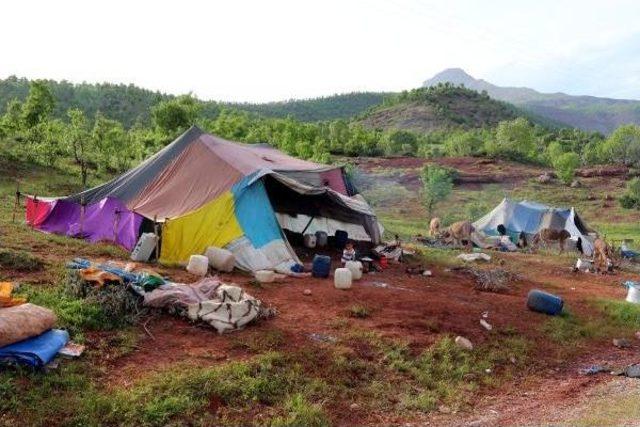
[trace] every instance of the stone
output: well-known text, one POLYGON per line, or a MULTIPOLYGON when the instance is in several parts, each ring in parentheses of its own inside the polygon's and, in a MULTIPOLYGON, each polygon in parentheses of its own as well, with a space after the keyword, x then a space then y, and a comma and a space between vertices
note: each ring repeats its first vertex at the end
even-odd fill
POLYGON ((480 319, 480 323, 486 330, 491 331, 492 329, 492 325, 487 322, 486 320, 482 319, 480 319))
POLYGON ((576 179, 572 181, 570 185, 571 188, 577 188, 581 187, 582 184, 581 183, 578 179, 576 179))
POLYGON ((353 403, 350 405, 350 409, 352 410, 356 410, 359 409, 359 405, 357 403, 353 403))
POLYGON ((630 344, 629 340, 622 338, 615 338, 617 339, 613 339, 613 344, 615 347, 622 348, 627 348, 631 347, 631 342, 630 344))
POLYGON ((305 296, 309 296, 312 295, 312 291, 309 289, 305 289, 303 292, 303 293, 305 296))
POLYGON ((635 337, 640 340, 640 331, 638 331, 635 333, 635 337))
POLYGON ((455 339, 455 344, 462 348, 466 350, 471 350, 473 349, 473 345, 471 341, 470 340, 466 338, 461 336, 457 336, 455 339))
POLYGON ((438 407, 438 411, 446 414, 451 413, 451 408, 445 405, 441 405, 438 407))

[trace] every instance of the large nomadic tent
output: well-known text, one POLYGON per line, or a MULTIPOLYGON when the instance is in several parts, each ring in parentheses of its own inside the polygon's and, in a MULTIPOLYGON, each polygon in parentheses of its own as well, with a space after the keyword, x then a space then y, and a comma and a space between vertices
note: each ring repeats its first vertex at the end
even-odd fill
POLYGON ((285 270, 298 259, 285 237, 283 227, 297 233, 322 230, 331 235, 338 229, 347 231, 352 239, 379 242, 381 229, 373 212, 361 196, 357 195, 341 167, 333 167, 293 158, 265 144, 240 144, 206 134, 196 127, 192 127, 173 142, 138 166, 107 183, 68 197, 43 199, 30 196, 27 200, 27 223, 40 231, 85 238, 92 241, 111 241, 131 250, 143 229, 152 228, 154 222, 161 224, 161 240, 160 261, 164 263, 184 263, 193 254, 202 254, 208 246, 225 247, 235 253, 237 267, 247 270, 270 269, 285 270))
POLYGON ((535 202, 525 200, 517 202, 504 198, 500 204, 473 224, 476 230, 482 232, 487 235, 494 236, 498 234, 497 227, 502 224, 509 235, 516 236, 523 232, 530 237, 545 228, 568 231, 571 236, 571 240, 577 241, 580 237, 584 254, 590 256, 594 250, 591 240, 587 237, 590 230, 585 224, 573 208, 555 208, 535 202))

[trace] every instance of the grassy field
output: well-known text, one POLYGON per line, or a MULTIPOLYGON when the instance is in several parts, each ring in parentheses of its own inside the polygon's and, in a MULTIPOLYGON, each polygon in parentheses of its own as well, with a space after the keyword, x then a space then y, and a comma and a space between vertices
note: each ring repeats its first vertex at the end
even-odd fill
MULTIPOLYGON (((408 331, 404 340, 358 326, 358 322, 375 319, 381 309, 362 300, 349 303, 343 317, 332 319, 329 333, 338 340, 333 346, 309 341, 292 346, 292 333, 270 326, 228 337, 229 355, 224 359, 186 354, 176 363, 140 365, 135 377, 114 381, 121 361, 144 350, 146 333, 140 323, 131 324, 109 317, 101 306, 65 292, 65 262, 75 257, 127 259, 124 250, 105 244, 91 245, 79 240, 34 232, 23 225, 21 208, 16 223, 12 221, 15 179, 20 178, 22 191, 35 194, 65 194, 78 189, 76 174, 11 164, 11 176, 0 176, 0 239, 0 279, 21 282, 20 293, 33 302, 53 309, 59 317, 58 327, 67 328, 75 341, 87 344, 87 351, 81 359, 63 362, 59 368, 46 373, 16 369, 0 371, 0 425, 220 425, 323 426, 339 423, 357 423, 374 413, 386 415, 379 423, 400 423, 446 409, 446 413, 470 411, 478 393, 497 393, 501 385, 536 365, 536 342, 509 326, 497 328, 470 353, 452 343, 458 330, 433 319, 420 319, 421 328, 434 336, 429 345, 415 346, 408 331)), ((548 334, 556 352, 568 358, 583 347, 614 334, 629 335, 640 327, 640 313, 636 308, 609 298, 592 298, 587 315, 582 309, 541 323, 534 333, 548 334)), ((451 219, 476 214, 498 203, 505 191, 493 184, 478 190, 456 189, 450 199, 439 208, 439 215, 451 219)), ((380 206, 381 218, 388 231, 406 236, 425 232, 426 224, 420 207, 411 202, 402 206, 380 206)), ((570 193, 531 184, 509 194, 562 204, 571 201, 570 193)), ((451 266, 455 251, 426 249, 418 255, 419 261, 444 268, 451 266)), ((610 235, 640 235, 637 223, 624 221, 606 226, 610 235)), ((595 225, 597 210, 584 200, 575 206, 584 209, 586 220, 595 225)), ((549 266, 562 265, 564 259, 550 261, 549 266)), ((584 418, 585 425, 603 418, 584 418)))

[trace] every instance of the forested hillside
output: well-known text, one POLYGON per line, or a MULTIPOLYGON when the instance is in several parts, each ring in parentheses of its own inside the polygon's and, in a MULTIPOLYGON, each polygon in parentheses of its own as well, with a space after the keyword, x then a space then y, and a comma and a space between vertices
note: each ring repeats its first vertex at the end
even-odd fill
POLYGON ((402 129, 425 133, 439 130, 459 128, 465 129, 495 127, 500 121, 513 119, 523 114, 514 107, 508 104, 492 99, 488 96, 463 87, 444 84, 431 87, 411 90, 388 98, 381 106, 370 110, 363 117, 362 122, 369 127, 386 130, 391 129, 402 129))
POLYGON ((404 92, 386 100, 381 107, 370 109, 355 119, 308 122, 288 118, 273 118, 212 103, 204 103, 188 95, 168 96, 134 89, 127 93, 140 102, 127 106, 138 115, 135 119, 120 111, 116 101, 127 87, 115 85, 104 91, 95 85, 88 91, 92 96, 81 97, 83 89, 65 97, 55 90, 62 86, 41 80, 30 82, 26 96, 8 101, 0 120, 0 157, 74 170, 83 184, 93 175, 121 173, 162 148, 193 124, 226 139, 250 143, 268 143, 292 155, 325 163, 331 162, 332 156, 419 156, 428 158, 444 156, 485 156, 553 166, 564 171, 563 176, 570 178, 576 168, 582 165, 617 163, 640 167, 640 127, 633 125, 620 127, 609 137, 576 129, 554 128, 525 116, 516 108, 469 89, 446 84, 404 92), (68 106, 81 101, 91 106, 86 109, 68 106), (113 118, 117 113, 127 117, 122 121, 113 118), (159 101, 144 109, 155 96, 159 101), (110 99, 111 88, 118 96, 110 99), (99 105, 109 105, 104 112, 99 105))
MULTIPOLYGON (((145 89, 132 85, 103 83, 97 84, 82 83, 76 84, 65 81, 45 80, 56 100, 52 117, 65 118, 67 109, 76 108, 82 110, 87 116, 92 117, 99 111, 105 117, 122 123, 125 128, 129 128, 137 122, 148 126, 151 122, 150 112, 152 107, 159 102, 174 99, 175 96, 145 89)), ((255 113, 268 117, 284 118, 291 117, 297 120, 313 122, 340 119, 348 119, 363 112, 373 106, 382 103, 385 93, 353 93, 329 96, 312 99, 264 103, 264 104, 205 101, 200 100, 202 117, 213 119, 219 114, 222 107, 255 113)), ((12 76, 0 81, 0 115, 4 114, 10 101, 16 99, 21 102, 25 100, 29 92, 30 80, 12 76)))
POLYGON ((393 95, 387 93, 369 92, 355 93, 335 95, 305 100, 292 100, 280 102, 272 102, 263 104, 235 103, 224 103, 229 107, 256 113, 264 116, 283 118, 289 116, 297 120, 310 122, 315 121, 323 121, 339 119, 347 119, 360 114, 372 107, 381 104, 386 96, 393 95))

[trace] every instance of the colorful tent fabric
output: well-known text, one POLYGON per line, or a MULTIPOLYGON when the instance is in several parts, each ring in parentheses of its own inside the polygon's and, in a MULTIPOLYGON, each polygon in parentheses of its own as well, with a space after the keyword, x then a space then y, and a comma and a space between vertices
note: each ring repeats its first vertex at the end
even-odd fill
POLYGON ((69 335, 67 331, 63 330, 51 329, 35 337, 31 338, 0 348, 0 362, 7 363, 16 363, 34 367, 41 367, 49 363, 56 355, 61 348, 64 347, 69 340, 69 335))
POLYGON ((275 213, 302 214, 332 219, 360 226, 374 243, 380 241, 380 228, 374 213, 361 197, 356 197, 341 167, 332 167, 294 158, 264 144, 240 144, 206 134, 196 127, 192 127, 172 143, 133 169, 107 183, 65 198, 42 200, 27 198, 27 223, 42 231, 84 238, 94 241, 111 241, 131 250, 136 243, 144 218, 162 223, 161 261, 167 263, 184 263, 190 255, 204 252, 208 246, 229 247, 236 255, 238 266, 249 270, 280 267, 284 270, 290 264, 297 262, 297 257, 287 242, 275 213))
POLYGON ((473 224, 476 229, 488 235, 498 235, 497 227, 502 224, 509 235, 516 237, 522 232, 531 236, 545 228, 568 231, 575 242, 580 237, 584 253, 589 256, 593 249, 592 243, 588 238, 589 229, 578 215, 573 208, 556 208, 535 202, 525 200, 518 202, 505 198, 500 204, 473 224))

